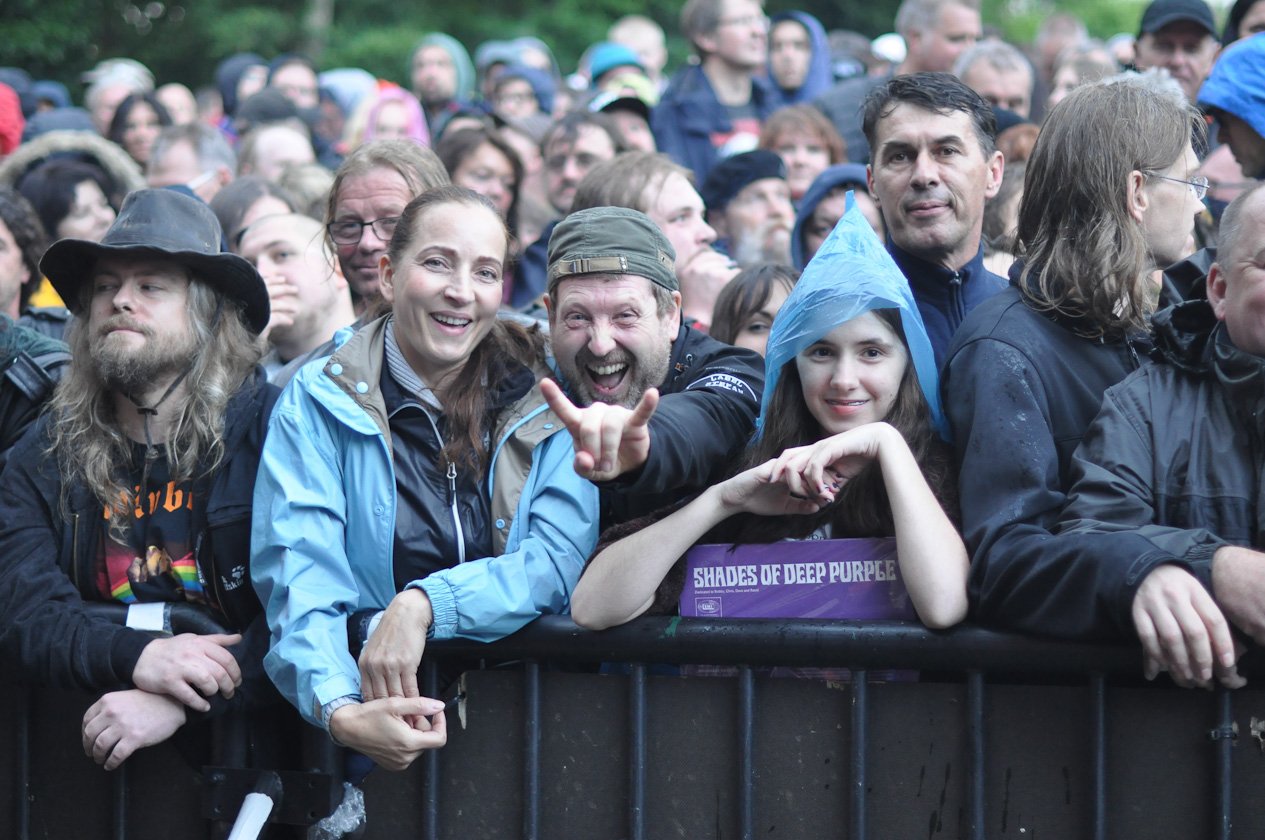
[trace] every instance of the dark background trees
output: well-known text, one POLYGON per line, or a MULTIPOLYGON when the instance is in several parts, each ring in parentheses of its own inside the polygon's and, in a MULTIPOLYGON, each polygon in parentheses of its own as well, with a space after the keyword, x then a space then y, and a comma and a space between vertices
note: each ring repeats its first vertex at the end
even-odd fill
MULTIPOLYGON (((675 31, 681 0, 419 0, 269 0, 3 0, 0 4, 0 64, 26 68, 35 78, 53 78, 65 82, 78 100, 82 91, 78 76, 104 57, 133 56, 151 68, 160 82, 180 81, 193 86, 210 83, 216 62, 234 52, 252 50, 267 57, 294 49, 316 56, 321 67, 359 66, 383 78, 405 81, 405 61, 414 42, 426 31, 447 31, 471 48, 486 39, 536 35, 552 45, 565 72, 572 69, 586 45, 601 38, 610 22, 624 14, 640 12, 658 21, 669 34, 673 63, 685 59, 689 49, 675 31)), ((1054 8, 1080 14, 1098 37, 1135 29, 1144 0, 1058 0, 984 0, 984 20, 1019 42, 1030 39, 1041 19, 1054 8)), ((890 30, 898 0, 841 3, 837 0, 768 0, 768 12, 794 8, 814 13, 830 28, 854 29, 870 37, 890 30)))

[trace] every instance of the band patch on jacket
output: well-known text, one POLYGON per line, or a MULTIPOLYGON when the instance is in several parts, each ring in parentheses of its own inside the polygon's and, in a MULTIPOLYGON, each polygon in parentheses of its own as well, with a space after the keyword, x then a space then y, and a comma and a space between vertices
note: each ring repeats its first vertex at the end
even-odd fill
POLYGON ((743 396, 755 402, 758 398, 751 387, 745 380, 728 373, 712 373, 691 383, 685 390, 693 390, 705 388, 710 388, 726 390, 743 396))

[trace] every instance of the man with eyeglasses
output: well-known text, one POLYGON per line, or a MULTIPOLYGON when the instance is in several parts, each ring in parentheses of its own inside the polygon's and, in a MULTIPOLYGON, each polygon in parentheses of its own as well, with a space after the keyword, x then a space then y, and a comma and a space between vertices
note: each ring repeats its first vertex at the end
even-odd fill
POLYGON ((379 140, 363 144, 350 154, 336 172, 327 207, 326 231, 351 291, 356 314, 362 321, 373 317, 381 299, 379 289, 379 264, 388 247, 401 213, 411 199, 429 189, 449 183, 449 177, 438 157, 430 150, 408 140, 379 140))
POLYGON ((777 107, 779 98, 771 83, 762 76, 768 53, 768 19, 764 13, 761 0, 688 0, 682 10, 680 21, 682 31, 691 42, 700 61, 676 72, 650 118, 658 149, 694 172, 696 183, 703 183, 712 166, 723 156, 756 148, 761 122, 777 107))
POLYGON ((538 239, 525 249, 519 263, 512 291, 511 306, 522 309, 532 306, 546 290, 547 256, 549 241, 555 227, 571 210, 578 185, 593 168, 626 150, 617 126, 609 115, 580 110, 564 115, 550 126, 541 143, 546 191, 549 200, 558 217, 546 225, 538 239))

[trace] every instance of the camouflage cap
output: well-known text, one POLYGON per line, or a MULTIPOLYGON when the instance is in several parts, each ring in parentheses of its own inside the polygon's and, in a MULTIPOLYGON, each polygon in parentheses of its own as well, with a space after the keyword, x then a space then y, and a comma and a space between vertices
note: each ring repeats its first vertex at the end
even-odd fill
POLYGON ((559 222, 550 238, 548 252, 548 274, 550 287, 564 278, 592 274, 628 274, 641 276, 670 291, 679 291, 679 283, 675 274, 675 251, 657 225, 641 212, 622 207, 594 207, 572 213, 559 222))

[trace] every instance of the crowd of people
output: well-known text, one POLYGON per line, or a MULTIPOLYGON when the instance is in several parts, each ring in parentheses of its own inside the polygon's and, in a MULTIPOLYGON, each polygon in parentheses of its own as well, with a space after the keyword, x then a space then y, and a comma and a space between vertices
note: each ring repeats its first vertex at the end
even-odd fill
POLYGON ((891 35, 872 42, 796 10, 767 16, 760 0, 685 0, 679 22, 694 58, 669 74, 662 27, 640 15, 620 19, 565 78, 547 44, 531 36, 467 48, 446 33, 425 34, 407 59, 404 85, 295 54, 227 56, 206 89, 162 83, 134 59, 107 59, 89 74, 79 108, 63 86, 0 67, 0 654, 26 679, 99 692, 81 725, 85 752, 109 769, 206 714, 285 702, 340 744, 396 770, 447 740, 443 701, 423 695, 417 675, 430 639, 498 640, 547 613, 595 630, 680 609, 684 561, 696 545, 887 537, 917 618, 937 630, 963 622, 1062 639, 1140 641, 1145 676, 1167 672, 1179 686, 1244 685, 1236 666, 1247 644, 1265 641, 1265 559, 1259 522, 1265 364, 1265 34, 1265 0, 1238 0, 1221 30, 1204 0, 1153 0, 1133 36, 1100 43, 1069 15, 1049 16, 1033 45, 1010 45, 984 26, 976 0, 903 0, 891 35), (137 607, 173 601, 197 605, 226 632, 152 635, 137 607), (129 608, 125 623, 102 617, 100 601, 129 608))

